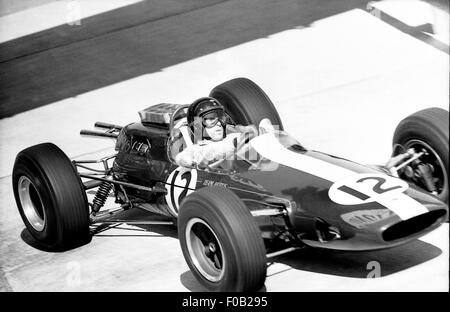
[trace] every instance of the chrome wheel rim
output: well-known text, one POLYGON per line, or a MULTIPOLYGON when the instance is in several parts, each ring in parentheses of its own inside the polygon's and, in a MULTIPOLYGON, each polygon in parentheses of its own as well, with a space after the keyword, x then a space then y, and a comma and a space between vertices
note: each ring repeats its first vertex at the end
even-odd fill
POLYGON ((417 152, 425 151, 426 155, 422 156, 420 159, 423 163, 428 164, 433 166, 433 177, 436 181, 438 190, 436 195, 439 196, 448 188, 448 174, 444 164, 442 160, 439 156, 437 152, 428 144, 420 140, 414 139, 406 142, 405 146, 406 150, 413 148, 417 152))
POLYGON ((191 259, 196 268, 204 278, 211 282, 218 282, 223 278, 226 266, 225 259, 222 246, 214 231, 206 222, 199 218, 193 218, 188 221, 185 232, 187 248, 191 259))
POLYGON ((41 232, 45 227, 46 220, 46 216, 44 206, 41 198, 36 188, 29 178, 25 176, 21 176, 18 182, 18 192, 21 205, 25 216, 28 222, 36 231, 41 232))

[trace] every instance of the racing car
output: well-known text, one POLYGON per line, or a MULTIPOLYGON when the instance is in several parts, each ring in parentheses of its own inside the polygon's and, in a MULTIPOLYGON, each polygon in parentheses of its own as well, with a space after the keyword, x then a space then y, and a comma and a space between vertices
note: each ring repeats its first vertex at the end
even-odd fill
POLYGON ((38 242, 49 250, 67 250, 84 245, 91 240, 94 226, 115 223, 176 225, 182 253, 194 277, 209 291, 257 291, 264 286, 269 258, 305 247, 352 251, 384 249, 407 243, 435 229, 445 222, 448 214, 449 112, 440 108, 428 108, 408 116, 399 123, 393 137, 393 152, 385 165, 363 165, 347 159, 308 149, 287 133, 272 101, 257 84, 246 78, 235 78, 213 88, 209 95, 219 101, 225 108, 229 124, 238 125, 257 125, 258 133, 255 137, 239 142, 235 157, 230 160, 189 168, 176 165, 175 156, 194 141, 186 120, 189 105, 164 103, 153 105, 139 112, 141 121, 122 126, 101 122, 94 123, 99 130, 80 130, 82 135, 115 139, 115 151, 109 156, 94 160, 70 160, 62 150, 52 143, 42 143, 22 150, 16 157, 12 177, 13 189, 19 212, 27 229, 38 242), (117 216, 123 212, 139 209, 151 217, 144 220, 125 220, 117 216), (114 207, 108 208, 104 205, 108 197, 114 199, 114 207), (162 222, 152 216, 164 216, 168 222, 162 222))

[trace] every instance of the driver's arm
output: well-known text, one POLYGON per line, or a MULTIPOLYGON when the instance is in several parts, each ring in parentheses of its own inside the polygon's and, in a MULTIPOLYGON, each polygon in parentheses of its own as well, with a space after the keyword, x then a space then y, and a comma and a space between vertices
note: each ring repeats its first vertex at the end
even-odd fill
POLYGON ((197 166, 200 168, 206 168, 210 162, 216 160, 214 159, 217 155, 213 146, 195 144, 190 146, 189 146, 175 156, 175 161, 177 165, 189 168, 196 168, 197 166))
POLYGON ((176 164, 183 167, 193 168, 197 165, 199 161, 198 159, 201 152, 198 145, 192 145, 187 147, 182 151, 176 155, 175 160, 176 164))

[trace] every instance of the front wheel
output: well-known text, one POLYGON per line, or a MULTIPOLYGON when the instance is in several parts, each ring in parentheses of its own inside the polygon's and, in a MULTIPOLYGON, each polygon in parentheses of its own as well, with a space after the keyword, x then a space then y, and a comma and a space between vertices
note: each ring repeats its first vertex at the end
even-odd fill
POLYGON ((86 194, 76 170, 69 159, 56 145, 49 143, 44 143, 27 148, 20 152, 16 158, 13 170, 12 179, 14 195, 19 212, 26 227, 36 241, 45 248, 49 250, 65 250, 85 244, 90 240, 89 229, 89 212, 86 194))
POLYGON ((248 125, 254 125, 258 127, 262 119, 268 118, 275 127, 279 130, 284 130, 281 119, 273 103, 264 91, 255 83, 249 79, 245 78, 236 78, 225 82, 217 86, 210 92, 210 96, 216 99, 224 106, 226 111, 230 116, 235 124, 248 125))
POLYGON ((416 153, 423 153, 421 157, 405 166, 399 172, 399 176, 404 179, 432 193, 448 205, 449 191, 449 181, 448 177, 449 167, 449 112, 440 108, 429 108, 417 112, 407 117, 400 122, 395 131, 393 139, 393 156, 412 150, 416 153))
POLYGON ((195 278, 207 289, 211 291, 257 291, 263 287, 266 275, 266 253, 264 243, 260 231, 248 209, 234 193, 222 187, 206 187, 186 197, 181 206, 178 221, 178 225, 181 248, 185 259, 195 278))

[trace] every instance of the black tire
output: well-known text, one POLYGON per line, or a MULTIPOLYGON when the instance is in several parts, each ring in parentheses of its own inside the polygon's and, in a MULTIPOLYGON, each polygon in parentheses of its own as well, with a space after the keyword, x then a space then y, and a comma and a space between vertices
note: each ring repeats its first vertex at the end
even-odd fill
POLYGON ((231 291, 235 292, 250 291, 256 291, 262 288, 265 282, 267 267, 265 246, 259 229, 249 210, 235 194, 222 187, 207 187, 199 190, 186 197, 181 206, 178 221, 178 230, 181 247, 184 257, 194 276, 208 291, 231 291), (208 255, 221 265, 215 266, 208 255))
POLYGON ((246 78, 236 78, 225 82, 217 86, 210 92, 210 96, 216 99, 224 106, 226 111, 231 117, 235 124, 246 125, 254 125, 257 127, 262 119, 268 118, 276 128, 278 125, 278 130, 284 130, 282 122, 276 109, 269 97, 266 94, 259 86, 252 81, 246 78))
POLYGON ((67 156, 56 145, 49 143, 43 143, 28 148, 22 151, 17 155, 13 169, 12 180, 15 199, 24 224, 35 240, 47 250, 65 250, 77 247, 90 241, 89 228, 89 211, 87 197, 81 181, 73 165, 67 156))
MULTIPOLYGON (((419 148, 424 148, 429 152, 430 156, 424 156, 420 159, 426 163, 430 163, 434 167, 433 177, 438 178, 438 193, 437 197, 448 205, 449 187, 448 181, 449 163, 449 112, 440 108, 428 108, 410 115, 401 121, 397 127, 393 136, 394 156, 399 153, 399 150, 404 150, 412 147, 419 148), (400 144, 402 148, 397 148, 400 144)), ((400 173, 400 177, 407 179, 404 174, 400 173)), ((423 187, 419 184, 418 186, 423 187)))

